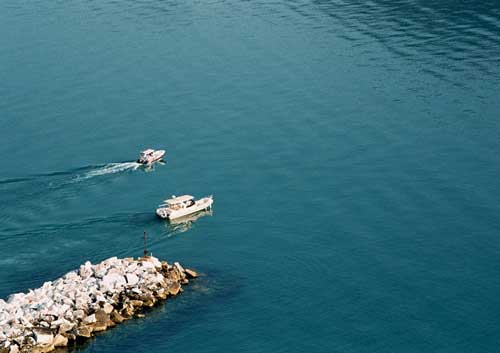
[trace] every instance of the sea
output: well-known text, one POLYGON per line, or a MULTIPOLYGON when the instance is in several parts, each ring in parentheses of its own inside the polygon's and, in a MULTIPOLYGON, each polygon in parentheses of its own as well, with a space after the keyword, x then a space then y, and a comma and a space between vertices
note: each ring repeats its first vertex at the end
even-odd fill
POLYGON ((358 0, 1 0, 0 15, 0 298, 43 285, 89 261, 96 263, 110 257, 141 257, 147 232, 147 247, 154 256, 198 270, 203 275, 184 288, 185 292, 148 312, 145 318, 129 321, 75 348, 72 352, 138 353, 211 352, 467 353, 498 352, 500 337, 500 1, 358 0), (172 225, 156 217, 155 209, 166 197, 185 194, 215 197, 213 210, 172 225), (138 152, 148 147, 168 150, 164 164, 150 169, 137 168, 138 152))

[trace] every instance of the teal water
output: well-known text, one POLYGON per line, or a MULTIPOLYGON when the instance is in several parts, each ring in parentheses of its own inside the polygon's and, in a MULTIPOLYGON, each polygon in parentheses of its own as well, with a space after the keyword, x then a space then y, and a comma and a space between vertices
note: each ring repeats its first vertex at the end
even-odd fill
POLYGON ((500 216, 499 158, 500 8, 499 1, 399 1, 395 0, 205 1, 146 0, 142 1, 3 1, 0 11, 0 298, 59 277, 87 260, 96 262, 111 256, 139 256, 142 252, 142 231, 148 230, 153 255, 190 266, 205 274, 180 296, 142 318, 105 333, 76 351, 87 352, 494 352, 500 343, 500 216), (182 226, 169 226, 155 217, 154 207, 171 193, 215 196, 214 213, 182 226), (139 150, 149 146, 168 149, 167 164, 147 173, 132 166, 139 150))

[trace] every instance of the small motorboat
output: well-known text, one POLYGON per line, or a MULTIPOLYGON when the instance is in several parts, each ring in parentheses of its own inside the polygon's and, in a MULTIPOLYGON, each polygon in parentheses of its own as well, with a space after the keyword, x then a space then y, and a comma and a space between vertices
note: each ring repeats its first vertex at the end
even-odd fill
POLYGON ((171 199, 165 200, 163 204, 159 205, 156 211, 157 215, 162 218, 171 220, 183 217, 200 211, 212 209, 213 200, 213 196, 204 197, 196 201, 193 196, 187 195, 177 196, 173 195, 171 199))
POLYGON ((140 153, 140 156, 136 163, 139 163, 148 166, 152 165, 153 163, 163 161, 163 158, 167 151, 163 150, 146 149, 140 153))

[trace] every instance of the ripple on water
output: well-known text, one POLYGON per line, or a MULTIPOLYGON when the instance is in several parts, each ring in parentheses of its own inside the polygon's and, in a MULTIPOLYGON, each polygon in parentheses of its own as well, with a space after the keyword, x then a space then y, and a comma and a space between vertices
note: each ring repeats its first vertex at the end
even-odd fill
POLYGON ((318 17, 318 12, 331 19, 330 23, 322 21, 322 29, 327 29, 327 26, 334 26, 338 35, 360 46, 365 46, 369 49, 364 54, 377 60, 379 53, 372 51, 371 38, 383 45, 388 51, 397 56, 412 62, 416 60, 426 66, 425 71, 439 79, 453 81, 453 72, 475 71, 474 78, 479 79, 485 74, 498 75, 496 68, 491 64, 497 64, 500 56, 500 19, 498 5, 492 1, 480 2, 463 2, 459 4, 452 2, 428 2, 424 4, 417 1, 340 1, 315 0, 311 2, 307 1, 296 1, 284 2, 286 8, 312 22, 318 17))

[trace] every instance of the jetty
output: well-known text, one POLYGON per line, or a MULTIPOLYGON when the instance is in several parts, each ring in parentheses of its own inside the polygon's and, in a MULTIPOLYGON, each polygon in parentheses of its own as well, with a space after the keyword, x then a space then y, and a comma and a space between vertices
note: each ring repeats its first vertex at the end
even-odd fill
POLYGON ((57 280, 44 283, 40 288, 10 295, 6 301, 0 299, 0 353, 41 353, 53 351, 58 347, 67 347, 91 337, 97 332, 101 332, 135 316, 143 316, 142 309, 151 307, 170 296, 175 296, 183 291, 181 285, 189 283, 189 279, 199 276, 195 271, 183 268, 177 261, 172 265, 151 256, 146 256, 138 259, 113 257, 94 265, 87 261, 77 270, 69 272, 57 280))

